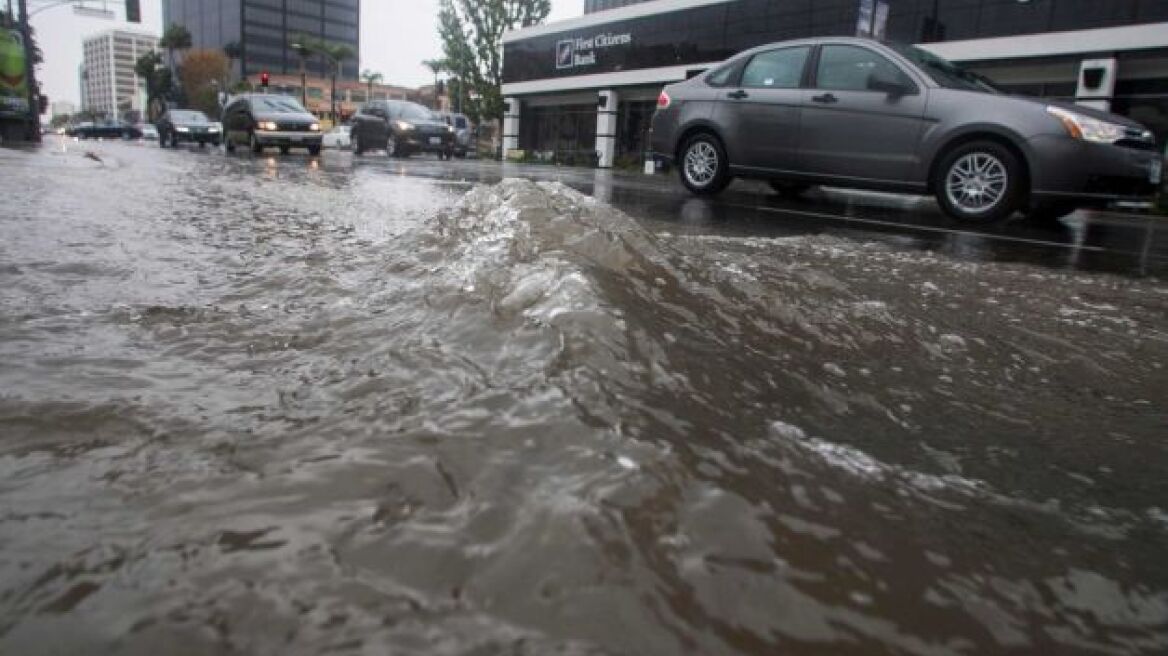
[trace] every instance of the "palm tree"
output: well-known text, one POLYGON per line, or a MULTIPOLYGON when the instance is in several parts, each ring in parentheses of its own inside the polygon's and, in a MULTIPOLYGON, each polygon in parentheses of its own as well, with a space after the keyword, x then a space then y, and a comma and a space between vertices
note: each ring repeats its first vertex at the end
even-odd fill
POLYGON ((300 71, 302 98, 302 103, 307 109, 306 68, 306 62, 309 56, 315 52, 321 44, 317 40, 302 33, 298 33, 293 38, 289 46, 298 56, 300 64, 300 71))
POLYGON ((170 67, 173 71, 175 66, 174 55, 176 51, 182 51, 188 49, 192 46, 192 37, 189 31, 182 25, 175 23, 171 23, 167 28, 163 36, 159 41, 159 46, 167 50, 168 54, 170 67))
POLYGON ((448 61, 443 59, 422 60, 422 65, 431 70, 434 76, 434 99, 435 109, 438 109, 438 93, 439 75, 444 72, 450 72, 450 67, 448 61))
POLYGON ((336 123, 337 115, 336 82, 342 65, 345 61, 356 58, 356 52, 347 44, 318 41, 312 45, 312 50, 323 56, 329 64, 331 76, 330 110, 332 120, 336 123))
POLYGON ((367 100, 373 100, 373 88, 375 84, 383 81, 384 77, 382 73, 367 69, 361 73, 361 79, 368 84, 368 91, 367 100))

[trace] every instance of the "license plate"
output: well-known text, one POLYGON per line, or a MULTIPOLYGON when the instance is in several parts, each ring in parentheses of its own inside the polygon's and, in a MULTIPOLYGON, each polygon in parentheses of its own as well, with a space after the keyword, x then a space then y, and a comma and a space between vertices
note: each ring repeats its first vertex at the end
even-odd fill
POLYGON ((1162 160, 1156 160, 1151 163, 1149 170, 1149 181, 1153 184, 1158 184, 1161 182, 1162 174, 1162 160))
POLYGON ((429 142, 432 145, 440 145, 441 143, 441 138, 439 137, 430 137, 429 142))

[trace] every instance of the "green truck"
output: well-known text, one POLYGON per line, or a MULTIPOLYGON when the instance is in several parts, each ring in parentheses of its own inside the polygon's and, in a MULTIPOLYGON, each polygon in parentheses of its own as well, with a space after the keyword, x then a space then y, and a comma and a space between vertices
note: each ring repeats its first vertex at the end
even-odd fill
POLYGON ((4 141, 29 139, 36 126, 29 123, 29 93, 26 63, 27 53, 21 33, 14 29, 0 28, 0 133, 4 141))

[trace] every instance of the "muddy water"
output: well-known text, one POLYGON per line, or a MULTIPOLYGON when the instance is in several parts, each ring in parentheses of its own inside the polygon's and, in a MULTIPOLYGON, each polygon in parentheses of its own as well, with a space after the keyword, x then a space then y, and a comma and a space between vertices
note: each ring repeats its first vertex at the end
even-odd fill
POLYGON ((96 162, 73 150, 0 154, 5 210, 0 219, 0 652, 16 654, 757 654, 1164 653, 1168 648, 1168 415, 1168 288, 1161 282, 976 263, 829 236, 770 239, 677 236, 647 232, 636 221, 562 185, 514 180, 478 187, 423 181, 368 168, 215 157, 107 145, 96 162))

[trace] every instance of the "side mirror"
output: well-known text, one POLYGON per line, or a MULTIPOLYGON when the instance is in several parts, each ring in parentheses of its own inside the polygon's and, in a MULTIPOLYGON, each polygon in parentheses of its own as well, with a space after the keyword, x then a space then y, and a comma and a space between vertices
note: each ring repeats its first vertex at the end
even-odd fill
POLYGON ((874 72, 869 75, 867 86, 869 90, 883 92, 893 97, 898 97, 910 94, 913 90, 911 86, 903 81, 887 77, 874 72))

